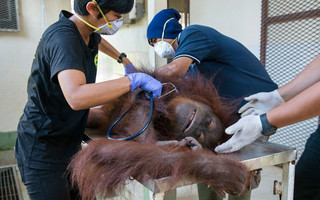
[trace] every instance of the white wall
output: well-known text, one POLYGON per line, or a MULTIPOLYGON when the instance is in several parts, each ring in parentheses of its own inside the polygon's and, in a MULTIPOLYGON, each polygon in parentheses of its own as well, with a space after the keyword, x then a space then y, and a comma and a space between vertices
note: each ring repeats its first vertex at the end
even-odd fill
MULTIPOLYGON (((157 66, 161 66, 166 63, 166 59, 161 58, 155 54, 154 49, 148 45, 146 33, 148 24, 152 20, 153 16, 161 10, 167 8, 167 0, 145 0, 145 10, 144 17, 132 25, 124 26, 114 35, 110 36, 103 36, 106 40, 112 44, 119 52, 125 52, 133 64, 138 68, 144 67, 145 68, 149 68, 152 72, 157 66)), ((124 73, 123 66, 122 64, 118 64, 115 60, 107 56, 102 53, 99 53, 98 67, 97 82, 103 81, 121 77, 124 73)))
MULTIPOLYGON (((210 26, 216 29, 222 33, 237 40, 243 44, 259 58, 260 44, 260 26, 261 4, 261 0, 190 0, 190 20, 191 24, 200 24, 210 26)), ((144 18, 140 20, 135 24, 123 27, 114 36, 104 36, 104 38, 112 44, 118 51, 126 53, 131 61, 138 67, 142 66, 151 68, 152 69, 166 64, 166 59, 161 58, 154 53, 154 49, 148 45, 146 37, 146 32, 148 24, 156 13, 163 9, 167 8, 167 0, 145 0, 146 6, 145 4, 146 11, 144 18)), ((123 67, 114 60, 100 53, 99 58, 98 74, 97 81, 102 81, 120 77, 124 75, 123 67)))
MULTIPOLYGON (((150 63, 148 53, 148 45, 146 37, 146 31, 145 27, 147 26, 147 17, 145 17, 135 23, 136 24, 121 27, 119 31, 115 35, 107 36, 103 36, 106 40, 112 44, 119 52, 125 52, 130 60, 137 66, 149 65, 150 63)), ((102 81, 120 77, 124 75, 123 65, 118 63, 112 58, 107 56, 99 51, 98 70, 97 80, 98 82, 102 81)))
POLYGON ((261 0, 190 0, 190 24, 200 24, 209 26, 216 29, 223 34, 235 39, 242 43, 244 45, 259 58, 260 56, 260 39, 261 5, 261 0))
POLYGON ((34 54, 39 40, 45 28, 57 20, 61 9, 70 10, 70 1, 64 0, 57 0, 53 1, 49 0, 40 0, 36 1, 32 0, 19 0, 19 6, 20 32, 0 32, 0 75, 0 97, 0 132, 11 131, 16 130, 17 125, 27 99, 26 87, 27 85, 27 79, 29 75, 34 54))
MULTIPOLYGON (((27 99, 26 88, 28 78, 34 53, 42 33, 48 26, 57 20, 61 9, 70 10, 70 0, 40 0, 36 1, 32 0, 19 1, 21 31, 16 33, 12 32, 0 32, 0 71, 1 75, 0 82, 0 92, 1 96, 0 103, 0 132, 15 130, 27 99)), ((261 0, 191 0, 190 5, 191 24, 201 24, 211 26, 226 35, 238 40, 248 48, 259 58, 260 28, 260 20, 261 0)), ((119 32, 112 36, 103 36, 121 52, 127 53, 128 57, 136 66, 151 66, 151 68, 164 65, 166 60, 158 57, 147 43, 146 34, 147 25, 156 13, 167 7, 167 0, 145 0, 145 6, 146 10, 144 18, 131 25, 122 27, 119 32)), ((123 75, 123 67, 114 60, 104 56, 100 52, 97 81, 107 80, 119 77, 123 75)))

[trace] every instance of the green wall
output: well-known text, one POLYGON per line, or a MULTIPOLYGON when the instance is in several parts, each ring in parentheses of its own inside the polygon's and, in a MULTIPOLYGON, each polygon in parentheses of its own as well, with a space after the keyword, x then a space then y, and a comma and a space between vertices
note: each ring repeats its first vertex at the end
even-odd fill
POLYGON ((14 147, 17 135, 17 132, 15 131, 11 131, 13 132, 0 132, 0 150, 6 150, 13 149, 14 147))

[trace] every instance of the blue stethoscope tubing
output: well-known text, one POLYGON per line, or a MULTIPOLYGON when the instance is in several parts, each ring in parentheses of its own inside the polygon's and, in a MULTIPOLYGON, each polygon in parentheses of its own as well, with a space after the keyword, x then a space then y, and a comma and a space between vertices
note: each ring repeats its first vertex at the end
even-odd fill
POLYGON ((138 136, 146 130, 150 123, 152 118, 153 108, 153 94, 150 92, 146 92, 149 97, 150 103, 150 110, 148 120, 142 129, 133 135, 127 137, 121 138, 114 138, 110 136, 110 133, 113 127, 129 112, 131 108, 128 109, 115 120, 111 125, 107 131, 107 138, 111 140, 129 140, 134 138, 138 136))

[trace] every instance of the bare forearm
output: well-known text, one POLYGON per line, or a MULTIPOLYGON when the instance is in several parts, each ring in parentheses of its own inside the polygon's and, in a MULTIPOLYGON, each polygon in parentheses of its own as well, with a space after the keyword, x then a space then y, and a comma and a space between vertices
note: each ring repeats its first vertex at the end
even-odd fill
POLYGON ((95 106, 104 104, 119 97, 124 94, 130 91, 130 87, 131 83, 130 79, 127 77, 123 77, 123 78, 92 84, 86 84, 81 86, 75 91, 74 95, 77 100, 76 106, 77 105, 76 110, 78 110, 90 108, 95 106))
POLYGON ((267 113, 267 117, 270 124, 279 128, 311 118, 320 115, 320 82, 316 83, 296 96, 287 102, 273 109, 267 113))
POLYGON ((171 77, 177 79, 178 79, 184 76, 186 73, 193 60, 187 57, 182 57, 172 61, 172 62, 157 69, 156 68, 155 74, 158 76, 167 77, 171 77))
MULTIPOLYGON (((99 46, 99 50, 104 53, 113 58, 116 60, 119 58, 120 54, 121 53, 108 42, 102 38, 100 43, 99 46)), ((125 58, 123 58, 123 60, 122 64, 125 65, 129 65, 131 63, 129 59, 125 58)))
POLYGON ((304 90, 319 81, 320 81, 320 56, 317 56, 300 74, 286 85, 278 89, 279 92, 282 97, 286 102, 304 90))
POLYGON ((104 53, 113 58, 116 59, 118 58, 120 54, 110 43, 103 39, 101 39, 101 41, 99 45, 99 50, 104 53))
POLYGON ((177 79, 181 78, 184 74, 183 73, 179 73, 176 69, 175 65, 170 63, 168 64, 156 69, 155 73, 157 76, 164 77, 171 77, 177 79))

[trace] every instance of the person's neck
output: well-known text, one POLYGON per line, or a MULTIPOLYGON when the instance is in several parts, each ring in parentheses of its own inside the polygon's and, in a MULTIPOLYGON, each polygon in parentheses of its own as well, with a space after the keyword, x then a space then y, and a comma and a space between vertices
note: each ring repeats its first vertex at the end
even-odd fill
POLYGON ((176 39, 173 44, 172 42, 172 46, 175 51, 176 51, 178 47, 178 43, 176 39))
MULTIPOLYGON (((69 19, 74 22, 78 29, 80 33, 80 34, 85 42, 87 46, 89 44, 90 40, 90 36, 92 32, 92 28, 91 28, 84 23, 80 20, 74 15, 69 18, 69 19)), ((85 17, 84 20, 86 20, 85 17)))

